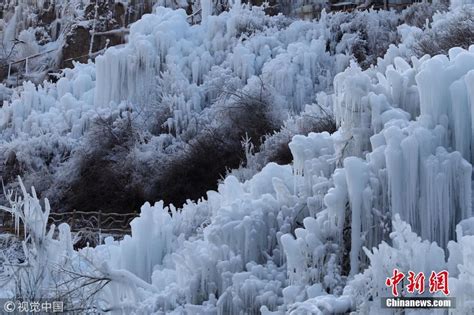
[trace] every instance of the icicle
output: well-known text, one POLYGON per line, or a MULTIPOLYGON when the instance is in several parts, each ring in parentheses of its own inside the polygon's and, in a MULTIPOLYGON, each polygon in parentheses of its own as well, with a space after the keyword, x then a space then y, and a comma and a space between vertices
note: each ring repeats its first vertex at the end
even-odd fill
POLYGON ((384 134, 387 145, 385 149, 386 164, 388 175, 389 187, 388 185, 391 204, 391 210, 393 214, 399 213, 403 216, 405 210, 403 205, 404 201, 402 196, 403 190, 402 174, 403 170, 403 158, 400 145, 402 138, 402 133, 400 129, 394 126, 384 130, 384 134))
MULTIPOLYGON (((469 103, 468 107, 471 111, 466 113, 460 112, 460 115, 463 115, 470 116, 471 120, 471 127, 469 139, 470 139, 471 153, 470 159, 471 163, 474 163, 474 149, 473 151, 474 145, 474 71, 469 71, 471 72, 468 72, 464 79, 466 88, 467 88, 468 92, 469 103)), ((468 133, 468 131, 464 129, 464 132, 468 133)))
POLYGON ((359 272, 359 268, 360 262, 359 253, 362 247, 361 230, 362 225, 361 220, 367 220, 366 215, 363 210, 364 210, 363 203, 364 203, 363 192, 368 183, 368 171, 367 164, 361 159, 354 157, 349 157, 344 160, 344 167, 346 171, 346 177, 349 196, 351 209, 351 234, 350 273, 353 276, 359 272))
MULTIPOLYGON (((403 196, 395 196, 395 198, 401 198, 404 204, 403 208, 405 220, 409 221, 416 230, 419 230, 420 223, 419 219, 418 198, 419 176, 418 163, 419 165, 418 146, 418 142, 413 135, 402 140, 400 147, 401 147, 403 158, 403 173, 399 175, 401 177, 403 192, 403 196)), ((389 176, 398 176, 395 174, 389 174, 389 176)))
POLYGON ((211 16, 213 7, 212 0, 201 0, 201 11, 202 21, 204 22, 207 20, 208 16, 211 16))
POLYGON ((454 148, 462 154, 465 159, 472 161, 471 154, 471 143, 470 139, 472 139, 472 125, 470 111, 471 111, 467 93, 466 85, 464 80, 457 80, 451 85, 450 89, 452 105, 453 119, 453 128, 454 148))

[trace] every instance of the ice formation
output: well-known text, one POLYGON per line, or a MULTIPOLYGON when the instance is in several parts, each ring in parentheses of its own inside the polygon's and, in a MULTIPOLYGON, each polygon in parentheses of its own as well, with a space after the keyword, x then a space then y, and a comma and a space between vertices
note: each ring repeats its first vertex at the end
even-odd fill
MULTIPOLYGON (((45 219, 37 197, 23 192, 25 202, 13 202, 13 212, 33 227, 29 230, 32 240, 24 249, 26 255, 39 247, 72 258, 61 263, 62 268, 73 271, 80 267, 87 274, 109 281, 98 293, 99 307, 128 313, 275 314, 318 314, 353 311, 376 314, 389 311, 380 309, 380 297, 389 296, 384 280, 391 269, 426 271, 448 269, 451 275, 452 295, 458 299, 456 313, 465 314, 473 311, 473 232, 471 183, 474 135, 474 49, 452 48, 447 55, 401 58, 403 46, 390 50, 377 66, 364 70, 354 63, 333 78, 337 69, 348 60, 342 56, 334 57, 325 50, 327 29, 320 24, 298 21, 280 29, 278 18, 267 18, 260 9, 250 14, 237 5, 230 11, 214 17, 208 9, 201 25, 189 25, 185 11, 160 8, 132 26, 128 45, 111 48, 93 64, 78 65, 56 83, 37 87, 27 82, 0 111, 2 136, 14 140, 52 135, 57 147, 61 147, 60 135, 75 139, 65 145, 74 146, 86 131, 93 117, 145 110, 154 89, 172 113, 166 124, 179 136, 190 130, 191 121, 206 111, 217 89, 229 88, 222 81, 241 89, 249 89, 258 77, 276 91, 287 113, 299 113, 322 90, 334 86, 333 93, 319 94, 318 101, 333 104, 338 130, 332 134, 325 132, 294 136, 289 144, 293 159, 293 165, 269 164, 247 181, 241 182, 234 176, 227 176, 215 191, 209 191, 203 200, 187 203, 180 209, 165 207, 162 202, 144 205, 139 216, 131 223, 132 233, 120 242, 109 238, 100 246, 74 251, 67 225, 61 227, 60 240, 56 240, 35 217, 45 219), (255 20, 267 26, 245 41, 237 38, 246 28, 259 24, 255 20), (48 241, 35 243, 38 238, 48 241)), ((50 265, 34 259, 48 257, 43 255, 27 257, 35 268, 50 265)), ((52 285, 49 278, 42 281, 44 288, 52 285)))
MULTIPOLYGON (((216 305, 222 313, 237 311, 246 305, 267 305, 260 310, 276 310, 274 304, 256 303, 249 295, 262 302, 260 293, 250 294, 242 300, 241 291, 234 287, 240 281, 237 274, 252 272, 249 263, 266 264, 266 268, 278 272, 280 264, 285 260, 289 283, 280 293, 286 306, 306 299, 324 309, 324 303, 315 285, 319 283, 323 290, 342 293, 344 274, 360 278, 356 274, 370 264, 374 267, 375 257, 362 247, 373 248, 388 238, 390 219, 394 218, 394 229, 400 229, 400 218, 409 223, 421 237, 437 243, 427 257, 438 257, 438 267, 445 266, 443 249, 454 247, 447 244, 456 237, 456 225, 463 219, 471 217, 471 157, 455 151, 456 135, 450 122, 456 116, 462 116, 470 124, 470 112, 455 113, 471 106, 463 102, 470 102, 466 95, 453 94, 444 85, 435 89, 424 85, 423 77, 435 71, 445 78, 451 76, 442 74, 444 70, 452 74, 449 84, 455 86, 470 79, 469 65, 474 58, 472 47, 469 51, 453 49, 447 58, 440 57, 413 59, 413 67, 399 58, 382 73, 373 68, 363 72, 354 65, 336 77, 334 100, 339 131, 331 136, 324 134, 295 137, 290 145, 294 158, 294 174, 280 166, 268 166, 251 180, 242 185, 230 176, 219 189, 219 193, 196 205, 211 207, 211 223, 204 228, 200 237, 188 239, 164 264, 164 270, 153 273, 156 283, 166 282, 163 278, 175 273, 177 282, 162 288, 177 299, 181 294, 189 304, 202 304, 208 295, 216 299, 216 305), (351 225, 350 254, 346 259, 344 227, 351 225), (266 192, 261 190, 263 177, 274 188, 266 192), (349 258, 350 270, 340 263, 349 258), (291 222, 303 222, 302 227, 292 227, 291 222), (462 71, 456 71, 456 66, 463 63, 462 71), (234 274, 231 281, 225 279, 227 274, 234 274), (278 235, 277 239, 268 239, 269 235, 278 235), (218 266, 209 270, 203 266, 218 266), (438 62, 441 58, 443 65, 441 69, 438 62), (184 268, 184 262, 193 263, 184 268), (405 97, 411 94, 419 97, 405 97), (336 164, 342 167, 335 170, 336 164), (268 265, 271 260, 275 266, 268 265), (333 243, 328 240, 340 240, 333 243)), ((264 283, 276 278, 259 276, 254 280, 264 283)), ((342 308, 350 304, 343 299, 338 301, 342 308)), ((295 304, 294 308, 310 307, 307 304, 295 304)), ((164 309, 175 306, 160 304, 164 309)))
POLYGON ((190 122, 195 122, 203 109, 209 106, 216 93, 245 86, 252 76, 261 76, 265 85, 271 85, 276 91, 280 91, 286 107, 293 112, 298 112, 320 92, 332 84, 331 79, 335 72, 334 66, 344 64, 344 58, 331 56, 325 52, 326 25, 306 22, 297 22, 287 29, 280 26, 286 23, 279 18, 270 18, 260 9, 225 12, 218 16, 209 16, 207 23, 191 25, 184 10, 172 10, 158 6, 155 13, 146 15, 131 26, 128 44, 123 47, 110 47, 103 56, 97 56, 95 64, 77 64, 74 69, 66 69, 57 84, 45 83, 37 87, 27 83, 23 86, 23 92, 14 96, 0 111, 3 123, 1 127, 5 136, 23 133, 37 136, 46 133, 79 138, 87 131, 91 118, 99 116, 104 117, 118 113, 130 107, 137 115, 145 116, 159 104, 166 105, 172 115, 165 124, 179 135, 196 127, 190 122), (261 33, 244 41, 239 39, 246 27, 262 28, 261 33), (235 83, 231 86, 223 86, 218 77, 231 75, 235 83))

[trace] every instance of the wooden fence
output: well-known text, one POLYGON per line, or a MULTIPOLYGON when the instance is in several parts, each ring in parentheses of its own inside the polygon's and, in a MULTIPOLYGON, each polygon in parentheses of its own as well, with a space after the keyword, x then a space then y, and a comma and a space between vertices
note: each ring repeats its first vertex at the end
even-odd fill
MULTIPOLYGON (((50 213, 48 220, 48 227, 52 224, 58 225, 62 223, 68 223, 72 232, 84 235, 88 238, 96 239, 100 244, 104 236, 113 236, 117 238, 121 238, 125 235, 131 233, 130 222, 139 215, 136 213, 110 213, 99 211, 95 212, 75 211, 70 212, 50 213)), ((13 234, 16 232, 13 218, 9 213, 2 212, 0 215, 0 233, 9 233, 13 234)), ((23 233, 23 229, 21 225, 19 232, 21 236, 23 233)))
POLYGON ((130 223, 137 215, 137 213, 128 213, 124 214, 118 213, 108 213, 100 211, 95 212, 73 211, 72 212, 54 213, 50 214, 48 223, 58 225, 62 223, 68 223, 74 233, 86 229, 93 231, 113 234, 117 233, 122 234, 130 232, 130 223))

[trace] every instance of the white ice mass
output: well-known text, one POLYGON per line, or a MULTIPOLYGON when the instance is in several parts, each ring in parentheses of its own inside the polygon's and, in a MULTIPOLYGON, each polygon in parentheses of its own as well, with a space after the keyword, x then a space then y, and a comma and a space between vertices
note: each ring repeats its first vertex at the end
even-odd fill
MULTIPOLYGON (((101 245, 75 250, 69 226, 59 225, 59 237, 54 236, 55 227, 46 227, 49 202, 41 203, 34 190, 29 194, 23 186, 22 197, 10 195, 10 207, 5 207, 25 229, 24 250, 25 262, 3 267, 3 276, 24 283, 23 288, 53 295, 69 292, 71 301, 119 314, 327 314, 353 311, 359 314, 396 314, 381 307, 380 299, 391 295, 384 282, 394 268, 426 272, 449 270, 451 296, 456 298, 455 314, 474 314, 474 223, 472 211, 472 165, 474 156, 474 45, 467 49, 452 47, 447 55, 415 57, 410 45, 422 29, 400 25, 403 40, 398 46, 392 45, 378 64, 364 70, 340 49, 333 55, 325 48, 332 39, 328 20, 337 18, 323 12, 320 21, 295 21, 290 24, 283 16, 268 17, 261 8, 242 6, 238 0, 230 11, 212 16, 212 1, 201 1, 203 22, 192 26, 185 11, 160 7, 131 26, 127 45, 110 48, 94 61, 67 69, 57 83, 24 83, 0 109, 1 148, 6 160, 12 150, 31 167, 41 169, 44 163, 37 158, 47 147, 57 155, 80 146, 93 118, 133 113, 144 127, 157 99, 172 113, 165 125, 178 140, 200 132, 198 123, 213 118, 212 102, 221 91, 233 88, 244 91, 256 91, 261 80, 274 95, 274 107, 289 117, 310 111, 314 103, 332 107, 338 131, 295 135, 289 145, 294 162, 288 166, 270 163, 246 181, 230 175, 199 201, 185 203, 181 209, 158 202, 144 204, 131 225, 131 234, 120 241, 108 237, 101 245), (60 293, 51 289, 59 283, 67 283, 60 293), (94 292, 94 302, 84 299, 94 292), (27 287, 33 278, 37 287, 27 287), (82 280, 70 281, 80 274, 82 280)), ((459 13, 463 6, 435 15, 432 28, 459 13)), ((17 294, 13 280, 0 289, 0 297, 11 297, 17 294)), ((143 147, 136 148, 145 162, 150 158, 143 147)), ((165 141, 163 135, 151 141, 165 141)))

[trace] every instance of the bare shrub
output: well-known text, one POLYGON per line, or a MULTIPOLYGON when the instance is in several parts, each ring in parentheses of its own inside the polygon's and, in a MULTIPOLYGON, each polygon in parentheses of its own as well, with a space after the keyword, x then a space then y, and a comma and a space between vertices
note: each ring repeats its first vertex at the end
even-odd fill
POLYGON ((22 176, 24 172, 26 167, 25 164, 18 160, 16 153, 12 150, 7 152, 6 157, 6 158, 3 165, 2 166, 2 180, 6 182, 7 183, 13 182, 17 176, 22 176))
POLYGON ((336 131, 336 125, 334 117, 332 113, 325 109, 327 105, 323 106, 313 104, 307 108, 301 115, 293 117, 285 121, 284 126, 279 130, 265 136, 261 144, 257 150, 249 140, 244 141, 246 157, 245 162, 236 169, 229 170, 228 174, 233 175, 243 181, 249 179, 266 165, 271 162, 282 165, 289 164, 293 161, 293 157, 289 145, 294 135, 300 134, 307 135, 312 132, 318 133, 325 132, 332 133, 336 131))
POLYGON ((278 164, 283 165, 290 164, 293 160, 293 158, 289 145, 291 138, 290 134, 286 134, 285 136, 280 139, 282 141, 278 141, 275 146, 274 144, 270 147, 271 149, 268 155, 268 162, 274 162, 278 164))
POLYGON ((325 111, 320 107, 321 111, 321 115, 319 116, 303 113, 296 122, 298 130, 284 133, 275 144, 265 146, 268 153, 268 157, 265 163, 272 162, 280 164, 289 164, 294 160, 289 147, 289 143, 295 134, 300 134, 307 135, 312 132, 318 133, 325 132, 334 133, 337 129, 335 119, 331 114, 325 111))
POLYGON ((236 168, 245 163, 245 153, 242 147, 242 139, 247 137, 254 147, 259 148, 265 135, 273 132, 281 126, 281 122, 275 120, 272 114, 271 105, 264 91, 256 96, 242 92, 230 92, 226 91, 222 104, 216 110, 216 120, 219 124, 204 131, 188 143, 187 147, 182 154, 171 160, 163 172, 155 187, 158 197, 168 203, 181 206, 187 199, 196 200, 204 196, 208 190, 217 188, 218 180, 223 177, 228 169, 236 168))
POLYGON ((337 129, 336 122, 334 116, 323 109, 319 107, 321 111, 321 115, 317 116, 313 114, 309 114, 303 113, 301 117, 298 121, 298 130, 299 134, 307 135, 311 132, 319 133, 323 132, 334 133, 337 129))
POLYGON ((282 123, 276 118, 274 114, 270 98, 262 83, 261 91, 258 95, 254 95, 240 91, 236 92, 225 91, 225 95, 228 97, 225 103, 217 109, 216 119, 222 122, 220 128, 229 130, 233 135, 233 138, 240 143, 241 139, 248 137, 254 146, 259 146, 261 142, 261 138, 265 135, 279 129, 282 123))
POLYGON ((231 168, 238 167, 244 157, 243 151, 240 142, 235 141, 235 137, 231 135, 227 135, 218 130, 213 131, 208 131, 203 133, 191 141, 185 151, 169 162, 155 185, 155 190, 159 199, 163 199, 166 204, 182 205, 187 199, 196 200, 204 196, 208 190, 216 189, 219 178, 225 174, 227 168, 231 168))
POLYGON ((128 213, 138 209, 146 201, 164 200, 167 205, 171 203, 180 207, 187 199, 196 200, 204 196, 208 190, 216 189, 219 179, 226 174, 227 168, 235 168, 245 162, 245 155, 240 141, 248 135, 255 147, 259 147, 264 136, 277 130, 281 125, 268 98, 269 94, 263 90, 257 93, 226 92, 219 105, 212 109, 212 123, 193 138, 185 142, 177 136, 171 138, 175 139, 171 149, 156 150, 160 155, 143 159, 136 147, 145 146, 145 152, 150 150, 144 142, 149 141, 151 137, 162 137, 150 135, 148 139, 143 139, 145 132, 138 129, 130 117, 121 118, 113 117, 95 120, 88 134, 86 143, 82 149, 74 154, 75 161, 70 164, 78 170, 72 175, 73 179, 63 186, 61 197, 52 204, 65 210, 79 209, 83 211, 96 211, 128 213))
POLYGON ((133 170, 125 168, 126 156, 136 140, 136 135, 129 118, 116 120, 109 119, 98 119, 94 122, 88 135, 89 139, 86 149, 77 153, 79 162, 77 176, 72 182, 58 204, 65 210, 79 209, 83 211, 128 212, 138 209, 145 201, 141 187, 135 185, 131 179, 133 170))

